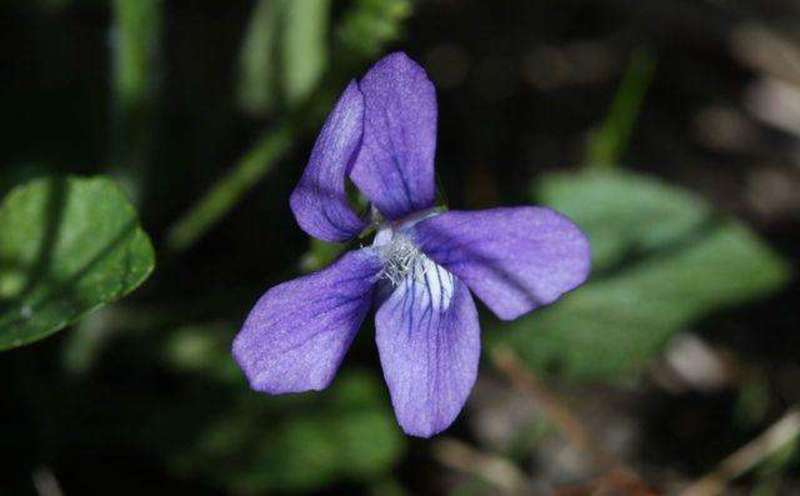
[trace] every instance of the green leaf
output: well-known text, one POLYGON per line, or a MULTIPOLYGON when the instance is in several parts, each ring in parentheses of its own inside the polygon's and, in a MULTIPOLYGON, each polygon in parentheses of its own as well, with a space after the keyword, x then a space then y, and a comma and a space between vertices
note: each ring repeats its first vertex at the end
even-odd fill
POLYGON ((699 229, 712 213, 708 205, 686 190, 670 186, 656 179, 629 173, 609 171, 590 171, 580 174, 554 174, 543 177, 532 192, 532 196, 537 202, 551 207, 566 215, 578 223, 590 237, 593 257, 593 271, 601 270, 621 261, 625 256, 677 242, 699 229))
POLYGON ((90 312, 129 293, 146 279, 154 267, 154 253, 150 240, 139 226, 135 211, 119 188, 107 178, 49 177, 32 181, 11 191, 0 206, 0 349, 7 349, 35 341, 56 332, 90 312))
POLYGON ((9 165, 3 165, 3 169, 0 173, 0 200, 11 190, 15 187, 37 178, 49 175, 52 173, 51 169, 43 164, 34 162, 32 163, 25 163, 9 165))
POLYGON ((545 203, 571 216, 587 233, 595 251, 596 269, 607 269, 605 276, 597 277, 556 304, 501 327, 499 340, 511 345, 532 367, 561 374, 567 378, 585 380, 633 378, 664 346, 672 335, 695 320, 715 310, 743 303, 765 295, 781 286, 788 277, 787 265, 744 225, 733 220, 712 220, 708 205, 689 193, 644 177, 617 172, 599 175, 593 173, 545 178, 542 191, 545 203), (610 264, 623 260, 628 262, 614 271, 610 264))

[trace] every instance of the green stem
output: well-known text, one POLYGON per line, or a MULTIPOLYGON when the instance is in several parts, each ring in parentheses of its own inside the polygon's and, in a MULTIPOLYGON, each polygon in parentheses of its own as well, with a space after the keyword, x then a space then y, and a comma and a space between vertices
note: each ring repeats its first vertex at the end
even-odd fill
POLYGON ((155 105, 157 94, 157 77, 160 62, 159 55, 162 36, 162 0, 114 0, 112 4, 114 21, 112 35, 112 59, 113 129, 111 149, 112 161, 119 176, 133 198, 138 202, 142 195, 142 185, 148 178, 148 167, 150 162, 154 135, 153 128, 155 105))
POLYGON ((262 179, 274 168, 275 164, 287 154, 296 138, 308 128, 317 127, 334 100, 330 89, 341 89, 346 81, 359 69, 364 62, 380 51, 385 44, 395 39, 400 33, 399 25, 410 13, 410 3, 406 0, 391 0, 377 3, 373 0, 358 0, 349 14, 343 20, 337 35, 339 45, 332 60, 336 60, 335 71, 330 72, 307 102, 279 121, 278 125, 261 137, 253 148, 243 156, 228 175, 216 183, 206 195, 173 224, 167 233, 166 246, 168 254, 177 254, 189 248, 223 217, 262 179))
POLYGON ((277 161, 290 150, 295 134, 295 129, 290 122, 284 122, 262 137, 256 145, 242 157, 229 174, 217 182, 209 192, 169 229, 166 242, 167 250, 173 253, 182 252, 190 246, 223 216, 263 177, 271 170, 277 161))
POLYGON ((634 51, 606 118, 602 125, 591 134, 587 149, 587 154, 586 158, 587 166, 597 168, 609 168, 618 165, 622 157, 628 148, 634 126, 641 109, 645 94, 652 81, 656 62, 656 58, 648 48, 640 47, 634 51))

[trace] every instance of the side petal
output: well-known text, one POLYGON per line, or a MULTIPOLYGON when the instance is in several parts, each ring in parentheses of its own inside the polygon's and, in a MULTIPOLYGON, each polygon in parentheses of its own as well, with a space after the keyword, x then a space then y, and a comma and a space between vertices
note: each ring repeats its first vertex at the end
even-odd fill
POLYGON ((356 82, 352 81, 345 90, 323 126, 313 148, 308 164, 297 186, 290 197, 290 206, 300 227, 310 235, 325 241, 338 242, 349 240, 359 233, 365 226, 364 221, 355 214, 350 207, 345 189, 345 182, 361 144, 363 131, 364 101, 356 82))
POLYGON ((446 270, 428 261, 428 267, 423 274, 419 271, 405 279, 382 305, 376 315, 376 338, 382 366, 398 422, 407 434, 423 437, 429 437, 449 427, 461 410, 476 380, 480 351, 480 332, 476 308, 467 287, 446 270))
POLYGON ((516 208, 499 208, 474 212, 452 211, 428 218, 413 226, 413 240, 420 250, 463 280, 476 295, 501 319, 513 319, 542 305, 547 305, 584 282, 590 271, 590 248, 588 240, 578 227, 566 217, 550 209, 537 207, 520 207, 516 208))
POLYGON ((273 287, 262 296, 251 311, 243 327, 233 342, 233 356, 255 390, 275 394, 325 389, 332 380, 346 352, 371 305, 374 282, 382 267, 381 259, 369 248, 347 253, 326 269, 273 287))
POLYGON ((351 172, 351 179, 385 217, 395 220, 415 211, 431 207, 435 199, 434 160, 436 140, 437 112, 435 88, 422 68, 403 53, 393 53, 383 58, 371 68, 359 84, 365 100, 364 138, 362 147, 351 172))

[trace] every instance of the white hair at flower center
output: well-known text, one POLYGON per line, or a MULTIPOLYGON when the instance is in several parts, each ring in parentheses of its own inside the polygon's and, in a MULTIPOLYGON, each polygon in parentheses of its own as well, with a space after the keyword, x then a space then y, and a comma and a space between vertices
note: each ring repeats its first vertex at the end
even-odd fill
POLYGON ((389 280, 394 288, 403 284, 405 291, 413 291, 417 302, 421 304, 430 304, 433 309, 438 311, 448 308, 452 299, 454 290, 454 276, 444 268, 437 264, 418 249, 413 243, 410 238, 401 232, 391 230, 391 228, 385 228, 380 230, 376 236, 373 246, 378 249, 384 260, 384 267, 381 276, 389 280))

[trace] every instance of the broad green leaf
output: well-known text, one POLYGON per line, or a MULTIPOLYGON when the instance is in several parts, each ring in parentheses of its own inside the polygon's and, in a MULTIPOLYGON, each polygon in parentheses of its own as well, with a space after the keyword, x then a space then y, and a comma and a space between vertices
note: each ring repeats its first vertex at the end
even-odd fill
POLYGON ((531 366, 570 378, 588 380, 633 378, 677 331, 710 312, 761 297, 781 286, 786 281, 788 271, 784 262, 745 226, 733 220, 713 220, 709 217, 710 207, 687 192, 642 177, 620 173, 600 176, 592 174, 550 177, 544 180, 544 203, 571 216, 588 234, 600 268, 609 268, 608 273, 592 279, 589 283, 550 307, 533 313, 499 329, 500 340, 512 345, 531 366), (615 270, 610 270, 609 263, 622 261, 629 254, 637 255, 615 270))
POLYGON ((15 347, 38 340, 63 328, 88 313, 129 293, 146 279, 154 267, 154 252, 149 239, 138 223, 135 211, 119 188, 107 178, 49 177, 32 181, 11 191, 0 206, 0 349, 15 347))
POLYGON ((605 269, 630 255, 678 242, 700 229, 711 215, 711 209, 707 204, 687 191, 666 184, 656 179, 634 174, 611 171, 590 171, 580 174, 554 174, 544 177, 531 193, 537 203, 549 206, 568 216, 579 224, 590 237, 594 271, 605 269))
POLYGON ((43 164, 35 163, 26 163, 2 166, 2 172, 0 172, 0 200, 11 190, 15 187, 23 184, 31 180, 51 174, 52 172, 50 168, 43 164))

